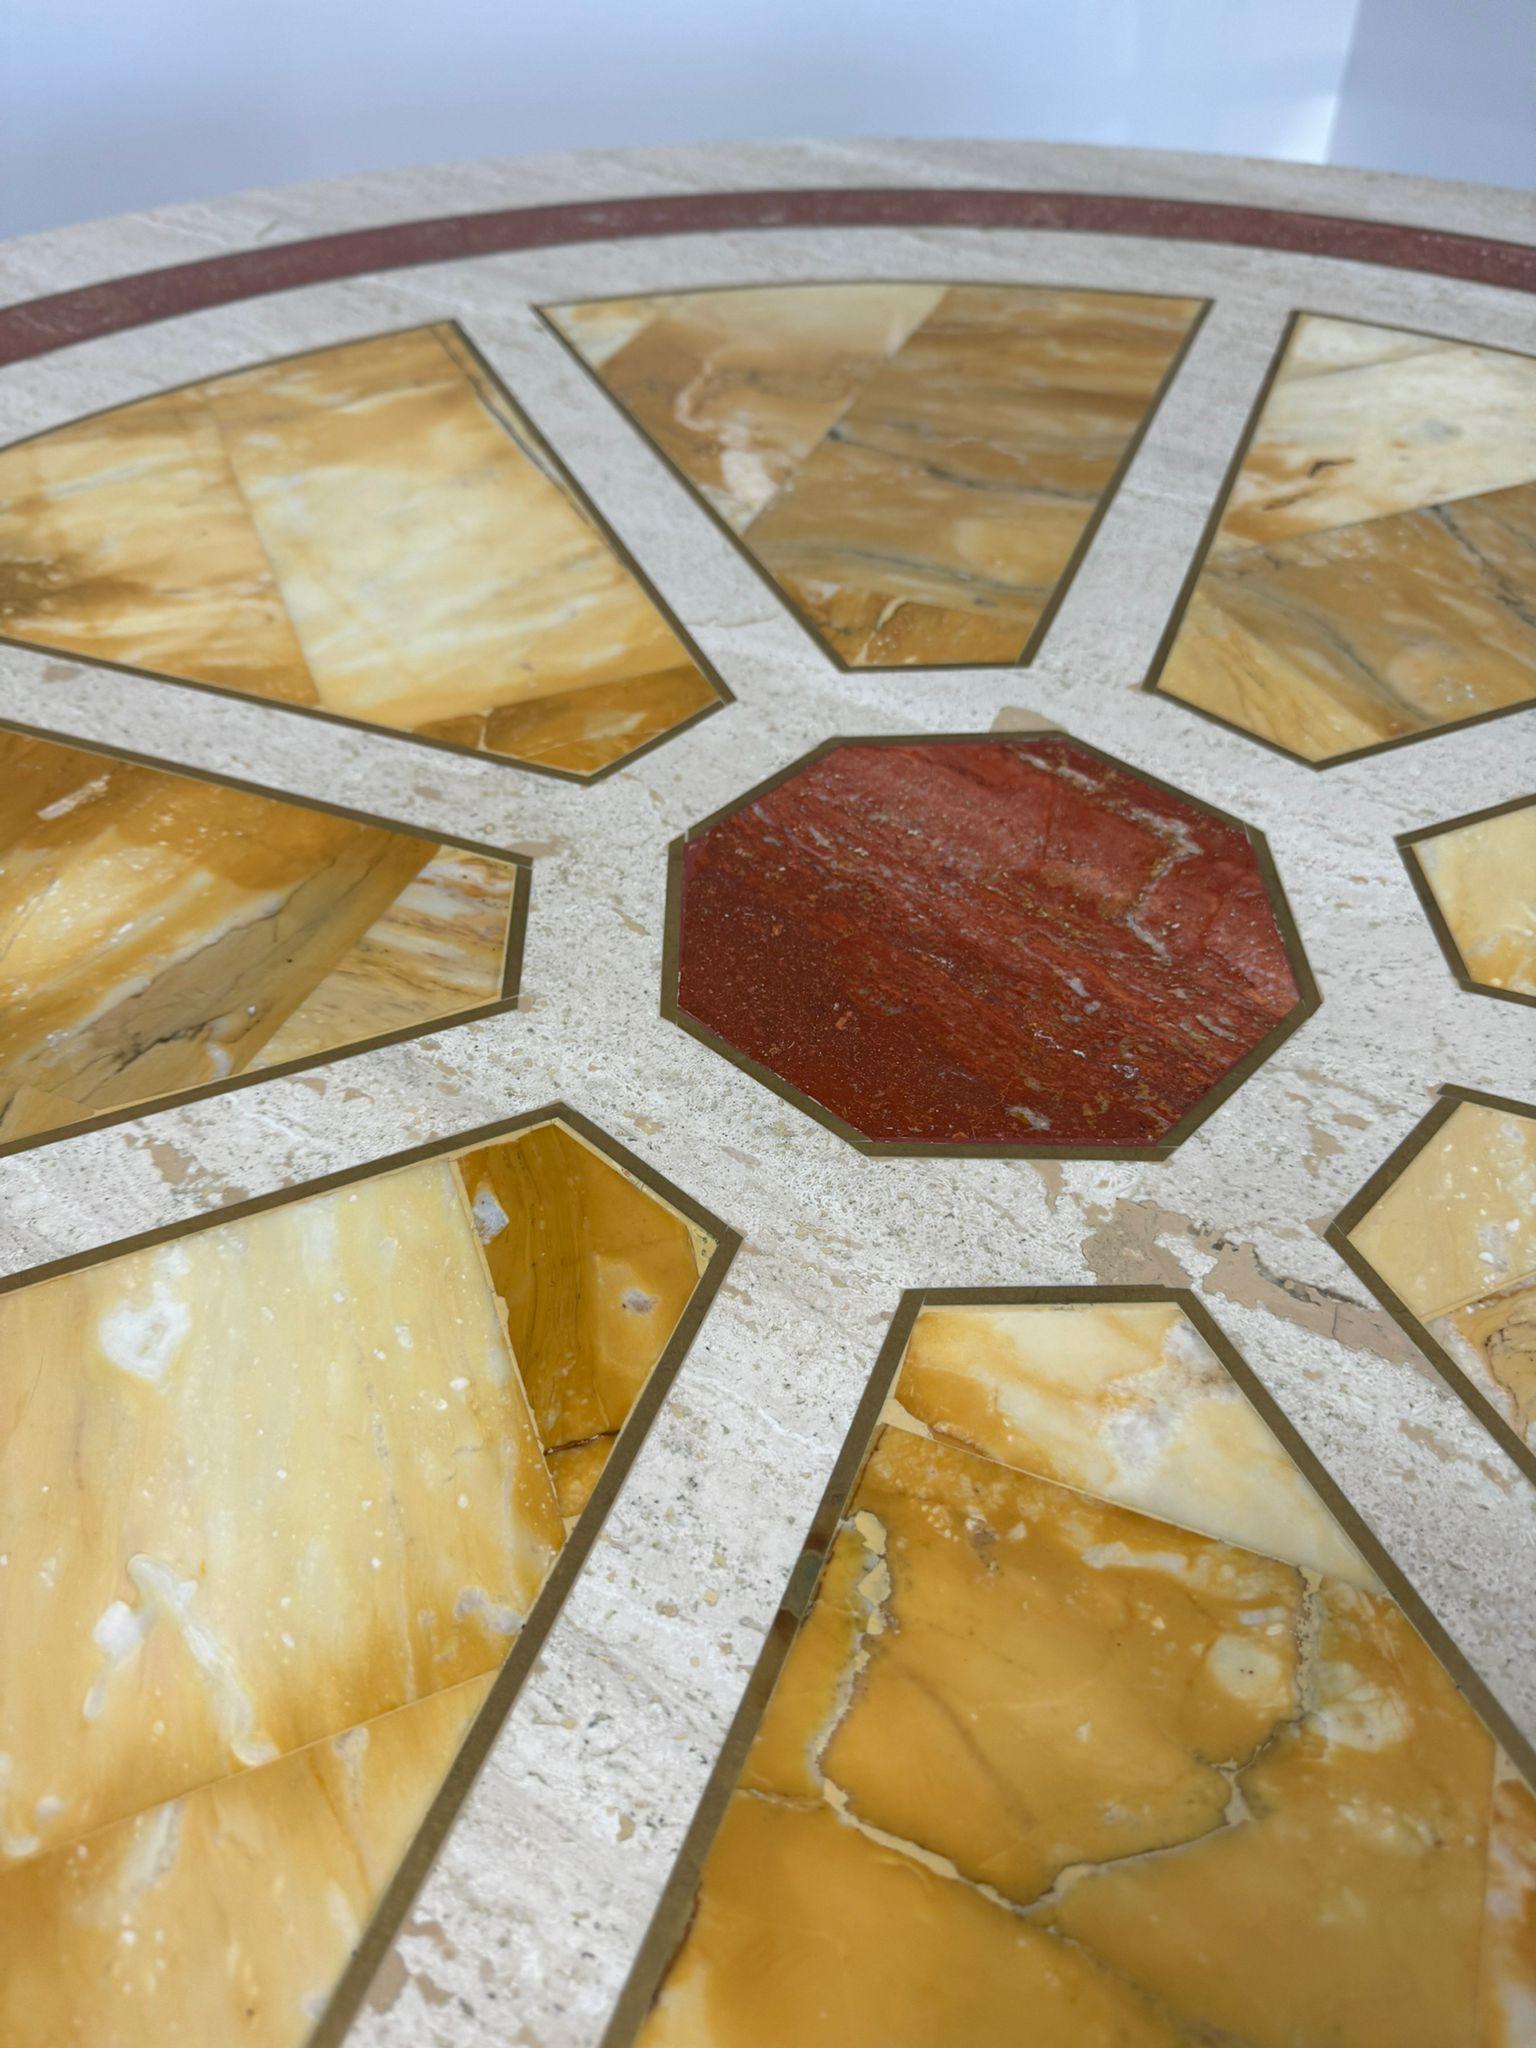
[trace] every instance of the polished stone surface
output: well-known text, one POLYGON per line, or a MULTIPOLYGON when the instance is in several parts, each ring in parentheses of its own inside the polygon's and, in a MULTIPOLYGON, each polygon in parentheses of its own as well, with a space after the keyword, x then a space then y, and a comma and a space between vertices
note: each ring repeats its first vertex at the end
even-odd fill
POLYGON ((1467 980, 1484 989, 1536 998, 1536 798, 1489 818, 1448 826, 1442 831, 1416 840, 1408 849, 1426 883, 1467 980))
POLYGON ((545 1123, 466 1153, 384 1174, 0 1296, 0 1352, 36 1368, 10 1378, 0 1429, 0 1865, 0 2034, 16 2047, 236 2039, 297 2048, 323 2011, 594 1485, 601 1463, 570 1470, 571 1451, 613 1444, 716 1248, 714 1242, 563 1124, 545 1123))
POLYGON ((537 432, 452 326, 441 324, 293 357, 120 408, 0 451, 0 629, 28 643, 303 705, 586 777, 717 704, 720 696, 558 472, 537 432))
POLYGON ((698 491, 831 654, 851 667, 1009 662, 1022 657, 1202 308, 1196 300, 915 281, 901 284, 790 285, 549 307, 548 317, 662 453, 698 491))
POLYGON ((1303 997, 1254 847, 1243 828, 1059 735, 944 743, 840 744, 687 838, 681 864, 678 1009, 870 1141, 900 1144, 1145 1148, 1162 1142, 1287 1019, 1300 1019, 1303 997))
POLYGON ((1536 358, 1308 314, 1300 317, 1253 433, 1157 688, 1316 763, 1533 701, 1536 640, 1530 609, 1536 574, 1536 358))
POLYGON ((511 863, 205 780, 13 733, 0 732, 0 1141, 52 1135, 96 1114, 127 1111, 167 1094, 209 1086, 257 1067, 336 1054, 392 1031, 420 1030, 503 999, 512 939, 516 869, 511 863))
POLYGON ((646 2048, 927 2047, 941 2041, 1062 2044, 1399 2042, 1405 2048, 1485 2047, 1522 2040, 1536 1982, 1536 1941, 1506 1910, 1531 1885, 1534 1801, 1396 1603, 1382 1591, 1184 1315, 1167 1305, 944 1308, 932 1338, 920 1314, 893 1401, 847 1499, 816 1599, 790 1650, 710 1852, 684 1938, 636 2039, 646 2048), (1149 1374, 1184 1382, 1183 1417, 1207 1416, 1226 1439, 1160 1475, 1157 1517, 1042 1473, 1145 1438, 1149 1374), (1097 1396, 1072 1412, 1031 1390, 1092 1378, 1097 1396), (1251 1544, 1270 1530, 1286 1533, 1279 1557, 1251 1544))

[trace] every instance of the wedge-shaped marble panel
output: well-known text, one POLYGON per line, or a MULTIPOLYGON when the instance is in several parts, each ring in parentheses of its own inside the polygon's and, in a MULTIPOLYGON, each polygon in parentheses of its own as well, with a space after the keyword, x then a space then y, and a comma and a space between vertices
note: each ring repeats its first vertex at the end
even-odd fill
POLYGON ((587 779, 715 707, 726 697, 531 425, 458 329, 447 322, 296 356, 129 404, 0 451, 0 632, 27 644, 270 699, 587 779))
POLYGON ((1198 300, 1047 288, 912 282, 765 286, 546 307, 546 318, 718 517, 824 647, 844 667, 941 666, 1028 660, 1204 309, 1198 300))
POLYGON ((1517 2048, 1536 1995, 1536 1797, 1405 1612, 1406 1588, 1341 1502, 1324 1499, 1275 1432, 1285 1427, 1193 1299, 1161 1289, 907 1298, 855 1424, 795 1582, 607 2039, 609 2048, 927 2048, 953 2041, 981 2048, 1331 2043, 1337 2048, 1517 2048))
POLYGON ((1303 313, 1290 328, 1149 685, 1303 760, 1323 765, 1536 701, 1536 357, 1303 313))
POLYGON ((1402 836, 1398 842, 1417 891, 1459 983, 1467 989, 1515 1001, 1536 1002, 1536 796, 1402 836))
POLYGON ((1437 1105, 1327 1230, 1330 1240, 1517 1462, 1536 1482, 1536 1106, 1446 1087, 1437 1105))
POLYGON ((529 867, 521 857, 428 838, 295 799, 278 799, 188 771, 157 768, 107 752, 0 729, 0 1148, 25 1145, 279 1067, 291 1067, 510 1007, 516 1000, 529 867))
POLYGON ((664 1012, 865 1150, 1164 1156, 1316 1007, 1316 995, 1264 841, 1243 824, 1057 731, 1029 736, 833 740, 690 831, 673 849, 664 1012))
POLYGON ((358 1992, 497 1726, 730 1254, 729 1234, 670 1190, 659 1190, 569 1112, 557 1110, 361 1171, 336 1190, 253 1205, 249 1213, 0 1293, 0 2037, 12 2048, 224 2040, 298 2048, 323 2013, 358 1992))

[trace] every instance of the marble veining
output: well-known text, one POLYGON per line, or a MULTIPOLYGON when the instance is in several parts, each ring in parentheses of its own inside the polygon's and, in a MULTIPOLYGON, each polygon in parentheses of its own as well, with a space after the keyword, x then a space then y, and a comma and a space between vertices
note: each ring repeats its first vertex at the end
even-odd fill
POLYGON ((724 522, 824 645, 851 668, 1010 662, 1022 657, 1202 308, 1197 300, 996 285, 877 284, 767 286, 552 307, 547 315, 617 400, 724 522))
POLYGON ((1532 701, 1536 659, 1536 358, 1308 314, 1298 320, 1155 687, 1316 763, 1532 701))
POLYGON ((529 421, 446 323, 299 355, 115 409, 0 451, 0 630, 30 644, 276 699, 586 777, 720 702, 720 694, 597 527, 529 421))
POLYGON ((543 1123, 467 1152, 372 1176, 0 1296, 0 1552, 0 2037, 17 2048, 226 2039, 300 2048, 410 1843, 711 1256, 716 1242, 569 1128, 543 1123))
POLYGON ((1406 2048, 1516 2048, 1536 1989, 1531 1795, 1394 1601, 1378 1585, 1275 1444, 1235 1469, 1229 1452, 1266 1433, 1256 1414, 1230 1421, 1222 1367, 1181 1313, 1163 1304, 945 1308, 936 1334, 921 1315, 889 1406, 844 1508, 815 1599, 789 1650, 707 1858, 686 1932, 635 2039, 646 2048, 930 2048, 935 2041, 1150 2048, 1228 2039, 1266 2048, 1389 2041, 1406 2048), (1182 1448, 1167 1462, 1136 1419, 1149 1374, 1175 1387, 1182 1448), (1124 1445, 1111 1501, 1088 1470, 1124 1445), (1159 1514, 1124 1505, 1150 1475, 1159 1514), (1305 1502, 1284 1556, 1250 1544, 1289 1531, 1305 1502))
POLYGON ((1499 814, 1448 827, 1414 841, 1407 850, 1423 877, 1469 981, 1486 989, 1536 997, 1536 798, 1499 814))
POLYGON ((516 872, 512 864, 267 796, 23 735, 0 732, 0 1139, 38 1136, 281 1061, 315 1058, 395 1030, 416 1029, 501 999, 512 935, 516 872))
POLYGON ((1473 1388, 1528 1446, 1536 1448, 1536 1113, 1462 1101, 1348 1233, 1350 1245, 1434 1338, 1473 1388))
POLYGON ((679 920, 678 1009, 871 1140, 890 1143, 1144 1148, 1161 1142, 1302 1000, 1253 843, 1242 827, 1056 733, 1028 739, 839 744, 685 840, 679 920))

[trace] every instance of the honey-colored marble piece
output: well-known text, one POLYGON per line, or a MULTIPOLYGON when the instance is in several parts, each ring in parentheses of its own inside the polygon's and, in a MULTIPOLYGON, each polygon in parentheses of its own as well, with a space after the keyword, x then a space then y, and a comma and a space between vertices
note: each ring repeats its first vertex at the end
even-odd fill
POLYGON ((431 842, 254 794, 21 735, 0 733, 0 1135, 15 1137, 240 1072, 385 912, 436 851, 431 842))
POLYGON ((1469 980, 1482 986, 1536 997, 1536 804, 1536 799, 1515 809, 1418 840, 1409 848, 1437 905, 1469 980))
POLYGON ((1348 1234, 1351 1245, 1524 1441, 1536 1447, 1536 1116, 1463 1101, 1348 1234))
POLYGON ((28 1137, 281 1061, 317 1058, 394 1031, 416 1029, 502 999, 517 875, 511 864, 272 798, 30 737, 0 732, 0 1139, 28 1137))
MULTIPOLYGON (((1129 1309, 1087 1304, 1000 1333, 996 1308, 928 1310, 845 1511, 811 1610, 794 1639, 707 1861, 690 1923, 638 2038, 645 2048, 929 2048, 936 2039, 1040 2045, 1242 2042, 1251 2047, 1513 2048, 1524 2037, 1536 1958, 1530 1794, 1394 1602, 1378 1588, 1203 1533, 1234 1514, 1216 1455, 1141 1453, 1168 1393, 1175 1435, 1193 1445, 1217 1395, 1185 1360, 1185 1388, 1129 1309), (1177 1518, 1094 1497, 1099 1472, 1123 1490, 1152 1476, 1177 1518), (966 1315, 976 1316, 975 1368, 962 1355, 966 1315), (1082 1320, 1076 1339, 1051 1326, 1058 1314, 1082 1320)), ((1269 1526, 1283 1528, 1301 1477, 1279 1482, 1269 1526)))
POLYGON ((0 1699, 0 1849, 21 1859, 499 1666, 565 1535, 454 1166, 436 1161, 275 1209, 0 1297, 0 1526, 0 1666, 10 1678, 0 1699))
POLYGON ((1312 315, 1299 319, 1249 444, 1156 687, 1308 760, 1318 762, 1532 701, 1536 651, 1531 602, 1536 573, 1536 358, 1312 315))
POLYGON ((1190 300, 1021 287, 858 284, 704 292, 643 300, 554 308, 550 316, 611 392, 730 527, 822 641, 850 667, 1012 661, 1022 653, 1200 309, 1190 300))
POLYGON ((555 470, 544 443, 449 326, 414 329, 279 361, 127 407, 0 452, 0 547, 12 568, 0 575, 0 630, 39 645, 317 706, 344 717, 442 738, 587 775, 718 701, 718 693, 555 470))
POLYGON ((199 1788, 0 1876, 0 2035, 11 2048, 212 2048, 302 2048, 419 1827, 492 1680, 473 1679, 253 1770, 199 1788))
POLYGON ((564 1515, 580 1512, 615 1438, 680 1318, 715 1247, 669 1207, 564 1127, 546 1123, 484 1151, 465 1154, 458 1163, 493 1282, 505 1307, 509 1334, 564 1515))

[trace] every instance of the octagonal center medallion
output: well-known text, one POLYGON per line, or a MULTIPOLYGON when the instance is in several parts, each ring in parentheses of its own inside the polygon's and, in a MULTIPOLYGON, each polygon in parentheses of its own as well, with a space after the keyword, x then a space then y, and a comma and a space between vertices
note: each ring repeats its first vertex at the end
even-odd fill
POLYGON ((833 740, 691 831, 675 850, 670 910, 676 963, 663 998, 667 1014, 863 1148, 1155 1155, 1171 1149, 1316 1006, 1317 998, 1262 837, 1236 820, 1059 732, 1016 736, 833 740))

